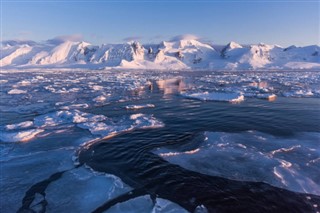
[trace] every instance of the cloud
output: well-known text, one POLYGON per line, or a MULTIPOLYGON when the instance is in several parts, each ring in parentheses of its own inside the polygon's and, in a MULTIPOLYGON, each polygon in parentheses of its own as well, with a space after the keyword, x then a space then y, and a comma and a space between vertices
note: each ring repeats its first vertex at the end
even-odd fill
POLYGON ((48 40, 48 42, 53 43, 61 43, 67 41, 71 41, 75 42, 84 40, 83 39, 83 36, 80 34, 72 34, 70 35, 63 35, 57 36, 52 39, 48 40))
POLYGON ((197 36, 192 34, 181 34, 183 35, 178 35, 171 38, 170 41, 174 41, 185 40, 196 40, 201 39, 197 36))
POLYGON ((128 37, 121 39, 126 42, 140 40, 144 37, 141 36, 130 36, 132 37, 128 37))

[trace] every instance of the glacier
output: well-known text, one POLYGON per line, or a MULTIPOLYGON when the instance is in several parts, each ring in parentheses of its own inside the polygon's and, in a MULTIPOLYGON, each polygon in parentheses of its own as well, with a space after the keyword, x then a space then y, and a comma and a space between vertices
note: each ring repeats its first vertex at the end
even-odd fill
MULTIPOLYGON (((43 42, 25 41, 2 41, 1 46, 1 51, 0 68, 5 69, 58 68, 77 69, 135 69, 170 70, 302 70, 320 69, 320 48, 317 44, 303 47, 298 47, 293 45, 285 48, 278 45, 271 45, 262 43, 247 45, 241 45, 235 42, 231 42, 222 48, 210 43, 201 42, 195 39, 189 38, 184 38, 180 40, 163 41, 158 44, 141 44, 137 41, 133 41, 122 44, 111 44, 93 45, 84 41, 80 42, 70 41, 58 41, 48 40, 43 42)), ((95 88, 98 90, 102 88, 95 88)))

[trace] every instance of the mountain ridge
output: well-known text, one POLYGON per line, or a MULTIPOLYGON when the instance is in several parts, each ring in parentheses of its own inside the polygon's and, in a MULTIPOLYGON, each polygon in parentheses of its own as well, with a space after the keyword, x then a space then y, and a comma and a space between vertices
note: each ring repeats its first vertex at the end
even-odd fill
POLYGON ((251 70, 278 69, 282 70, 289 69, 312 69, 320 70, 320 46, 314 45, 299 47, 292 45, 286 48, 276 45, 262 44, 242 45, 232 41, 226 45, 220 50, 216 50, 213 45, 207 43, 203 43, 193 38, 177 40, 165 41, 155 44, 142 44, 136 41, 132 41, 121 44, 109 44, 95 45, 82 41, 47 40, 46 42, 42 42, 11 40, 1 42, 1 53, 0 66, 2 69, 19 68, 75 68, 98 69, 146 69, 173 70, 186 69, 195 70, 199 69, 208 70, 251 70))

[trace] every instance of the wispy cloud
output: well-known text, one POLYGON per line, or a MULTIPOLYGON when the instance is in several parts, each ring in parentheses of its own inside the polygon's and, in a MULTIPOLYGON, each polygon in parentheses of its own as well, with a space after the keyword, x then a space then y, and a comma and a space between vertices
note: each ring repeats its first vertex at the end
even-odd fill
POLYGON ((66 41, 75 41, 73 42, 81 41, 83 40, 83 36, 80 34, 72 34, 70 35, 63 35, 57 36, 52 39, 48 40, 49 42, 54 43, 60 43, 66 41))
POLYGON ((186 40, 196 40, 201 38, 196 35, 192 34, 181 34, 183 35, 178 35, 173 37, 170 39, 171 41, 186 40))
POLYGON ((132 37, 128 37, 121 39, 126 42, 140 40, 144 37, 141 36, 130 36, 132 37))

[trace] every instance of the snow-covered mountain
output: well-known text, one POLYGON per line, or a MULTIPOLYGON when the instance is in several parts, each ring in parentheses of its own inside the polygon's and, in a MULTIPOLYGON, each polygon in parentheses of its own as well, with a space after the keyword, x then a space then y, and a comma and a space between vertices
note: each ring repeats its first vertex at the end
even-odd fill
POLYGON ((182 40, 164 41, 159 44, 149 44, 143 45, 138 42, 134 41, 122 44, 105 44, 97 46, 84 42, 47 40, 49 41, 39 43, 32 41, 3 41, 1 44, 1 54, 0 65, 3 69, 10 68, 76 68, 101 69, 115 68, 122 69, 183 69, 238 70, 287 69, 320 69, 320 47, 316 45, 301 47, 292 46, 285 48, 275 45, 260 44, 252 45, 240 45, 235 42, 231 42, 220 50, 216 50, 213 46, 194 39, 180 39, 182 40))

